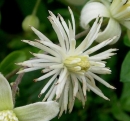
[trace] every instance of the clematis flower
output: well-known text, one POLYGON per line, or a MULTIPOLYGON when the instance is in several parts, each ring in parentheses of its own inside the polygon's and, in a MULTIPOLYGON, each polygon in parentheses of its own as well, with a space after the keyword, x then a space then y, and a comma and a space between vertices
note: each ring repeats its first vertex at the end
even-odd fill
POLYGON ((0 73, 0 121, 48 121, 53 118, 58 114, 59 110, 58 105, 57 103, 52 101, 48 102, 39 102, 32 104, 20 107, 14 108, 13 102, 11 89, 9 84, 5 77, 0 73))
POLYGON ((117 42, 120 37, 121 33, 121 25, 125 26, 129 31, 130 29, 130 0, 98 0, 92 0, 86 4, 83 8, 81 13, 80 22, 82 27, 85 28, 89 25, 90 22, 98 16, 101 16, 109 19, 108 23, 105 29, 99 33, 99 35, 97 39, 98 42, 104 41, 106 39, 112 37, 116 35, 118 35, 118 36, 113 42, 113 43, 117 42))
POLYGON ((40 77, 34 80, 36 82, 41 81, 47 78, 51 77, 47 83, 43 88, 41 91, 40 95, 44 93, 49 89, 44 98, 43 101, 57 100, 58 103, 59 101, 60 108, 60 112, 59 116, 61 116, 63 112, 63 111, 67 112, 67 109, 71 112, 73 108, 75 97, 79 99, 82 103, 84 107, 86 99, 87 96, 86 91, 92 90, 95 93, 101 97, 107 100, 109 100, 96 85, 95 80, 103 84, 107 87, 112 89, 116 89, 114 87, 109 84, 104 80, 97 75, 98 74, 110 74, 111 70, 105 66, 105 61, 102 61, 109 58, 116 53, 112 53, 118 49, 110 49, 95 55, 90 55, 92 54, 98 50, 112 42, 116 37, 116 36, 112 38, 108 39, 101 43, 91 48, 90 47, 91 45, 97 37, 102 22, 102 18, 97 18, 89 33, 81 43, 81 44, 76 47, 75 32, 75 20, 72 12, 70 8, 69 7, 69 11, 71 15, 71 22, 67 25, 63 18, 59 13, 57 17, 50 11, 49 10, 50 15, 48 18, 52 25, 52 26, 56 33, 59 41, 59 45, 56 45, 43 34, 39 31, 32 27, 31 28, 34 32, 39 38, 40 40, 33 41, 27 40, 22 40, 22 41, 40 49, 44 51, 44 53, 32 53, 35 57, 34 59, 25 61, 17 64, 19 65, 27 67, 27 68, 18 72, 19 73, 27 72, 35 70, 41 69, 44 74, 40 77))

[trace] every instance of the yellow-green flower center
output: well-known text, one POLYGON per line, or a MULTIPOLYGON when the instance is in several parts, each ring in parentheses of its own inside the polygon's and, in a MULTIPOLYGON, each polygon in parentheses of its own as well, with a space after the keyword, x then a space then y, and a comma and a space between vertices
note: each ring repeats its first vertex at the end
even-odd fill
POLYGON ((90 66, 90 64, 87 56, 72 56, 68 57, 66 60, 65 58, 64 64, 67 68, 69 71, 76 72, 84 72, 88 70, 90 66))
POLYGON ((5 111, 0 111, 0 121, 18 121, 18 119, 15 114, 12 110, 3 110, 5 111))

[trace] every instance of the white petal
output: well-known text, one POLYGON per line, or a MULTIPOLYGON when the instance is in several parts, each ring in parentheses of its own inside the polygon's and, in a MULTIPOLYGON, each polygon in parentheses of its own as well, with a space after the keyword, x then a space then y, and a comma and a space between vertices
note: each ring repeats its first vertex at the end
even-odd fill
POLYGON ((14 109, 14 111, 19 120, 20 121, 48 121, 55 117, 58 113, 59 112, 59 108, 58 103, 51 101, 47 102, 39 102, 32 104, 20 107, 14 109))
POLYGON ((87 81, 87 86, 95 93, 101 97, 107 100, 109 100, 104 94, 95 87, 93 87, 93 86, 89 84, 88 79, 87 81))
POLYGON ((61 62, 60 59, 55 57, 44 54, 40 54, 32 53, 31 54, 38 58, 42 59, 49 60, 49 62, 61 62))
MULTIPOLYGON (((47 99, 52 92, 52 91, 55 87, 56 85, 55 84, 57 80, 56 78, 54 82, 46 94, 43 100, 44 101, 47 99)), ((41 95, 42 94, 38 95, 41 96, 41 95)))
POLYGON ((56 25, 55 21, 51 20, 51 16, 50 19, 50 21, 52 25, 52 26, 56 33, 60 44, 63 50, 65 51, 65 47, 64 38, 63 34, 59 27, 59 26, 56 25))
POLYGON ((74 35, 75 37, 75 22, 74 15, 70 7, 68 7, 69 11, 71 15, 72 22, 74 35))
POLYGON ((65 113, 67 111, 68 99, 69 86, 70 82, 71 81, 67 80, 66 83, 64 90, 64 96, 63 99, 64 97, 63 105, 64 103, 64 107, 65 113))
POLYGON ((101 18, 97 17, 95 21, 88 34, 82 42, 76 49, 76 52, 79 53, 81 51, 83 51, 87 49, 93 42, 97 37, 98 35, 99 30, 101 26, 101 24, 103 20, 103 18, 101 18))
POLYGON ((110 7, 110 10, 113 16, 117 15, 121 9, 121 7, 128 1, 126 0, 113 0, 110 7))
MULTIPOLYGON (((37 39, 38 42, 31 41, 27 40, 21 40, 24 42, 29 44, 42 50, 48 52, 46 53, 51 53, 49 54, 53 55, 57 57, 58 56, 59 57, 58 53, 56 52, 54 52, 56 51, 51 48, 48 48, 48 47, 42 44, 41 45, 42 41, 38 41, 37 39)), ((44 41, 43 40, 43 42, 44 42, 44 41)))
POLYGON ((87 3, 82 10, 80 19, 80 23, 83 28, 86 28, 90 21, 94 20, 93 19, 98 17, 99 16, 106 17, 110 17, 110 14, 107 8, 105 7, 107 6, 105 6, 99 2, 89 2, 91 3, 87 3))
POLYGON ((63 90, 64 90, 65 85, 68 78, 68 74, 66 74, 66 75, 60 83, 58 83, 56 93, 56 99, 60 98, 61 95, 63 90))
POLYGON ((103 84, 107 87, 112 89, 116 89, 116 88, 112 86, 104 80, 95 74, 89 71, 88 73, 94 78, 98 81, 103 84))
POLYGON ((111 18, 110 20, 109 18, 109 22, 107 26, 104 31, 100 32, 96 40, 96 41, 101 42, 109 38, 112 38, 114 36, 119 36, 117 37, 116 37, 112 43, 109 44, 115 44, 113 43, 117 42, 120 37, 121 33, 121 29, 119 23, 115 20, 111 18))
POLYGON ((88 54, 86 55, 91 54, 96 51, 109 44, 118 36, 114 36, 114 37, 108 39, 104 41, 93 47, 84 52, 84 54, 88 54))
POLYGON ((57 72, 48 82, 41 91, 40 95, 44 93, 48 88, 55 79, 59 73, 57 72))
POLYGON ((28 72, 41 69, 42 68, 44 67, 35 67, 33 68, 28 68, 21 70, 16 73, 17 74, 28 72))
POLYGON ((73 86, 73 94, 75 98, 78 91, 78 80, 73 73, 72 75, 71 73, 71 77, 73 84, 74 88, 73 86))
POLYGON ((130 29, 130 21, 121 21, 120 23, 126 27, 128 29, 130 29))
POLYGON ((13 102, 11 89, 9 84, 5 77, 0 73, 0 111, 5 110, 12 110, 13 108, 13 102))
POLYGON ((100 62, 90 61, 91 66, 96 66, 101 67, 105 67, 105 64, 100 62))
POLYGON ((61 83, 64 78, 67 78, 65 76, 67 75, 68 71, 66 67, 64 68, 63 68, 59 76, 59 80, 58 78, 57 84, 61 83))
POLYGON ((105 68, 96 66, 91 66, 89 69, 91 72, 99 74, 111 74, 111 70, 108 68, 107 68, 103 67, 105 68))
POLYGON ((64 18, 59 14, 60 19, 63 27, 64 27, 62 32, 64 36, 65 44, 66 42, 66 48, 68 52, 69 46, 69 29, 65 21, 64 22, 64 18))
POLYGON ((59 104, 60 110, 58 119, 60 116, 61 118, 62 113, 63 115, 64 107, 64 103, 63 105, 64 101, 64 98, 63 100, 64 96, 64 93, 62 93, 60 99, 59 100, 59 104))
POLYGON ((43 34, 39 31, 33 27, 30 28, 34 31, 34 32, 40 39, 41 40, 47 41, 52 43, 51 40, 50 40, 43 34))
POLYGON ((73 89, 72 80, 71 82, 69 77, 69 81, 68 79, 69 82, 70 80, 69 92, 69 96, 68 94, 69 98, 69 102, 68 107, 70 113, 73 106, 72 104, 74 104, 73 101, 74 101, 73 98, 73 89))
POLYGON ((79 82, 78 81, 78 86, 79 92, 81 99, 83 107, 85 106, 85 97, 84 97, 82 89, 79 82))
POLYGON ((82 83, 83 87, 82 85, 84 97, 86 98, 87 85, 86 80, 84 76, 80 77, 82 78, 82 83))
POLYGON ((55 69, 42 76, 36 79, 34 79, 35 82, 40 81, 49 77, 55 74, 60 70, 57 69, 55 69))
POLYGON ((52 91, 47 100, 48 101, 52 101, 55 95, 57 86, 55 86, 52 91))

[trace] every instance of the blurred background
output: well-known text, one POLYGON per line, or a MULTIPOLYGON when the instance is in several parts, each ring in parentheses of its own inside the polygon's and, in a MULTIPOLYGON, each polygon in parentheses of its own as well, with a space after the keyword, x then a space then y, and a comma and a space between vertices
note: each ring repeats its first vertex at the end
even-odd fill
MULTIPOLYGON (((68 1, 70 0, 39 0, 39 6, 37 0, 0 0, 0 70, 9 81, 11 84, 17 77, 16 73, 20 67, 15 65, 14 63, 23 61, 28 59, 32 57, 29 51, 33 52, 37 52, 40 50, 22 42, 23 39, 30 40, 39 39, 30 29, 29 24, 39 29, 43 33, 51 40, 56 43, 58 43, 57 37, 51 26, 51 25, 47 18, 49 14, 48 15, 48 10, 49 10, 56 14, 60 13, 64 18, 67 22, 70 17, 68 10, 69 5, 74 13, 76 21, 76 32, 77 34, 84 31, 80 26, 79 22, 80 18, 80 13, 83 6, 87 0, 82 0, 78 1, 74 0, 68 1)), ((107 88, 100 83, 96 83, 98 86, 109 99, 110 97, 110 101, 106 101, 92 92, 87 92, 87 99, 85 107, 84 106, 84 110, 80 101, 76 100, 75 105, 71 114, 65 113, 58 119, 58 116, 51 121, 68 121, 66 120, 76 121, 130 121, 130 71, 129 66, 130 52, 128 52, 130 47, 130 42, 126 34, 125 28, 123 28, 122 35, 120 39, 116 44, 108 46, 97 52, 97 53, 104 50, 111 48, 118 48, 118 54, 113 57, 107 61, 107 66, 111 68, 113 74, 107 75, 101 75, 105 80, 118 89, 112 90, 107 88)), ((48 79, 44 80, 40 82, 34 83, 32 80, 42 75, 40 69, 39 71, 35 71, 24 74, 22 81, 19 86, 19 91, 16 98, 16 107, 21 106, 43 100, 44 94, 41 98, 37 98, 40 91, 46 83, 48 79)), ((82 37, 76 41, 80 44, 84 37, 82 37)), ((97 44, 96 41, 93 45, 97 44)))

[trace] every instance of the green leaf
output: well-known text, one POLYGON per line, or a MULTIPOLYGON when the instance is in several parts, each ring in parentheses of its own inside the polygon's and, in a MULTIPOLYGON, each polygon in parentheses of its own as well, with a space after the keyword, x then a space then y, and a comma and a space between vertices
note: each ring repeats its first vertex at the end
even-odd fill
POLYGON ((126 56, 124 60, 121 68, 120 81, 123 82, 130 82, 130 66, 129 68, 130 62, 130 51, 129 51, 126 56))
POLYGON ((115 103, 114 105, 113 103, 112 113, 115 118, 120 121, 130 121, 130 116, 122 110, 121 105, 120 103, 115 103))
POLYGON ((129 47, 130 47, 130 41, 127 35, 125 35, 123 39, 124 40, 124 44, 129 47))
POLYGON ((5 75, 6 75, 14 70, 19 68, 20 67, 14 64, 25 60, 26 58, 26 54, 22 51, 15 51, 11 53, 7 56, 5 58, 1 63, 0 66, 0 71, 5 75))
POLYGON ((130 83, 128 82, 126 83, 124 83, 123 88, 123 89, 120 101, 122 105, 122 107, 125 111, 129 111, 130 113, 130 83))

